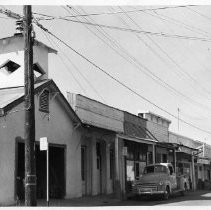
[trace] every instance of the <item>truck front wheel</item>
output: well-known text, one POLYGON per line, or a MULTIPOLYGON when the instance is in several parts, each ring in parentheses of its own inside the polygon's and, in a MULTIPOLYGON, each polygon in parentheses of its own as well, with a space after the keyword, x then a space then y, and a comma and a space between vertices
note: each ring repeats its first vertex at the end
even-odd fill
POLYGON ((164 192, 163 197, 164 200, 168 200, 170 195, 170 190, 168 185, 166 188, 165 194, 164 192))

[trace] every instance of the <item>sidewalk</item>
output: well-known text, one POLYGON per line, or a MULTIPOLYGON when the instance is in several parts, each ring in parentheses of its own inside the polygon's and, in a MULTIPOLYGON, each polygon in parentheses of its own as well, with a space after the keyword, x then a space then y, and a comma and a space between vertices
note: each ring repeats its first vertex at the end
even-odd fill
MULTIPOLYGON (((113 193, 112 195, 105 195, 89 196, 72 199, 50 199, 50 201, 49 206, 62 207, 66 206, 73 207, 79 206, 83 207, 90 206, 108 206, 117 205, 117 203, 122 202, 118 199, 114 198, 114 197, 113 193)), ((37 206, 43 206, 43 207, 47 206, 47 204, 46 200, 42 200, 44 199, 40 200, 37 200, 37 206)), ((24 206, 24 202, 23 204, 22 202, 20 206, 24 206)))

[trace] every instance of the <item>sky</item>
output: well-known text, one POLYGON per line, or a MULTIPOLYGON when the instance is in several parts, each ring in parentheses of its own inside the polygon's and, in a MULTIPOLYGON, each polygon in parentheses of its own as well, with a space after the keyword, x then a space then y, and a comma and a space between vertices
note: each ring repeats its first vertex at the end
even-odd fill
MULTIPOLYGON (((81 94, 106 104, 137 115, 141 111, 150 111, 171 120, 170 131, 198 140, 203 141, 211 145, 211 59, 211 6, 200 5, 187 7, 159 9, 164 5, 138 5, 84 6, 86 5, 68 7, 56 5, 52 6, 48 5, 37 6, 33 5, 31 10, 35 13, 39 13, 55 17, 60 17, 83 14, 101 14, 95 15, 71 17, 71 20, 94 23, 113 27, 115 28, 108 28, 67 21, 58 18, 51 20, 39 20, 41 24, 63 41, 82 54, 103 70, 137 93, 135 94, 113 80, 97 68, 89 63, 53 37, 48 35, 36 26, 34 28, 36 35, 36 39, 57 50, 58 54, 49 54, 49 77, 54 80, 65 96, 69 92, 81 94), (207 132, 202 131, 180 122, 171 115, 178 116, 179 107, 179 118, 207 132), (200 38, 193 40, 187 37, 200 38), (126 29, 121 31, 115 27, 126 29), (152 32, 155 34, 147 33, 142 32, 152 32)), ((0 39, 1 38, 13 35, 15 31, 15 20, 1 18, 6 16, 0 14, 0 39)), ((17 13, 22 14, 23 7, 21 5, 13 6, 3 5, 3 7, 17 13)), ((176 5, 165 5, 170 8, 176 5)), ((38 18, 42 16, 33 14, 38 18)))

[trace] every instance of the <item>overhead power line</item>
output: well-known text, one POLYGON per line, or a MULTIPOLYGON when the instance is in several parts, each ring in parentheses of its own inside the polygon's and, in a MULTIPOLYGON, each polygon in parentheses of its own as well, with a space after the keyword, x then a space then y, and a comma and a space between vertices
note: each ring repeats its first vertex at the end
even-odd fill
MULTIPOLYGON (((89 63, 102 72, 110 78, 115 81, 119 84, 124 87, 131 92, 145 101, 146 101, 162 111, 166 113, 174 118, 178 119, 178 117, 172 114, 168 111, 159 106, 152 102, 150 100, 138 93, 134 90, 122 82, 117 79, 100 67, 92 61, 79 52, 73 48, 68 44, 55 35, 46 28, 39 23, 37 21, 37 26, 39 27, 47 33, 49 34, 58 40, 78 55, 89 63)), ((184 123, 194 128, 204 132, 210 135, 211 135, 211 132, 203 129, 188 122, 180 118, 179 120, 184 123)))
MULTIPOLYGON (((154 8, 140 9, 134 10, 124 11, 127 13, 131 13, 143 11, 155 11, 159 10, 172 9, 183 8, 190 7, 194 7, 198 5, 178 5, 180 6, 176 6, 168 7, 169 6, 154 8)), ((121 11, 117 11, 119 12, 107 12, 99 13, 83 14, 76 15, 64 16, 67 17, 72 17, 70 18, 75 17, 73 18, 78 17, 94 16, 104 15, 108 15, 119 14, 124 13, 121 11)), ((44 14, 37 13, 33 13, 38 15, 42 15, 44 14)), ((48 15, 43 15, 46 16, 48 15)))
MULTIPOLYGON (((204 110, 204 108, 209 109, 210 112, 210 107, 208 107, 203 104, 199 103, 199 102, 194 100, 190 97, 185 95, 181 92, 176 89, 170 85, 165 81, 161 78, 159 77, 132 55, 122 46, 106 32, 105 32, 103 28, 94 28, 101 33, 101 36, 100 36, 93 31, 86 25, 83 25, 102 41, 119 55, 128 62, 133 65, 140 71, 146 75, 151 79, 166 89, 169 90, 175 94, 181 96, 190 102, 193 103, 198 106, 204 110), (106 38, 111 44, 107 43, 103 38, 102 40, 102 36, 106 38)), ((80 17, 86 20, 91 19, 91 21, 95 21, 90 17, 80 17)), ((148 44, 144 42, 149 49, 153 51, 154 53, 154 51, 148 44)), ((74 7, 73 9, 79 14, 80 14, 74 7)), ((141 41, 145 41, 143 40, 136 34, 141 41)), ((84 14, 86 12, 81 8, 84 14)), ((149 37, 147 37, 151 40, 153 38, 149 37)), ((127 28, 129 26, 124 22, 126 24, 127 28)))
MULTIPOLYGON (((201 83, 185 70, 181 65, 176 62, 176 60, 171 57, 168 53, 163 50, 159 44, 155 42, 155 45, 158 46, 158 47, 169 59, 170 60, 176 65, 182 74, 183 75, 192 80, 194 84, 192 85, 195 90, 196 85, 204 92, 202 93, 206 92, 209 96, 211 93, 211 92, 204 87, 201 83)), ((156 15, 150 13, 144 12, 144 13, 153 17, 159 19, 163 22, 169 22, 169 20, 159 16, 159 14, 157 12, 155 13, 156 15)), ((187 50, 188 48, 184 45, 182 46, 186 48, 187 50)), ((196 58, 195 58, 195 59, 199 60, 196 58)))
POLYGON ((158 36, 170 38, 184 39, 191 40, 195 40, 211 42, 211 39, 202 37, 191 36, 187 36, 175 34, 169 34, 162 32, 156 32, 141 30, 132 29, 115 26, 113 26, 102 24, 97 24, 90 22, 74 20, 67 18, 63 17, 59 17, 51 16, 52 19, 47 19, 45 20, 50 20, 59 19, 72 22, 77 23, 85 24, 93 26, 102 27, 110 29, 113 29, 121 31, 137 33, 141 33, 156 36, 158 36))
POLYGON ((22 18, 22 16, 7 9, 3 9, 5 8, 1 9, 0 8, 0 13, 4 14, 9 17, 14 19, 18 19, 22 18))
POLYGON ((206 19, 211 20, 211 17, 209 17, 202 13, 192 9, 188 8, 186 8, 193 12, 199 15, 200 16, 205 18, 206 19))
MULTIPOLYGON (((115 52, 121 57, 128 62, 134 66, 143 73, 149 77, 154 81, 160 85, 168 90, 172 91, 172 92, 184 97, 192 101, 193 100, 188 97, 187 97, 168 84, 156 75, 145 66, 142 64, 133 56, 122 46, 106 32, 105 32, 103 28, 96 28, 96 30, 102 35, 99 35, 88 27, 87 25, 84 25, 87 29, 103 42, 110 48, 115 52), (106 38, 109 42, 109 43, 105 41, 102 37, 102 36, 106 38)), ((87 18, 92 18, 90 17, 81 17, 87 20, 87 18)), ((79 14, 80 14, 74 7, 73 9, 79 14)), ((85 12, 82 8, 83 12, 85 12)), ((149 47, 151 46, 146 45, 149 47)))
MULTIPOLYGON (((47 37, 46 34, 47 33, 44 33, 46 37, 53 47, 53 42, 54 44, 59 50, 63 55, 65 58, 66 56, 66 58, 73 67, 81 76, 88 84, 91 88, 96 94, 99 98, 100 97, 103 102, 106 103, 105 99, 104 99, 94 87, 81 72, 77 67, 64 52, 50 37, 51 36, 47 37)), ((86 95, 87 95, 87 93, 79 82, 76 78, 72 73, 71 71, 71 74, 74 78, 75 80, 79 85, 86 95)), ((66 65, 61 56, 60 57, 60 58, 62 62, 65 66, 67 69, 68 71, 69 69, 67 65, 66 65)))

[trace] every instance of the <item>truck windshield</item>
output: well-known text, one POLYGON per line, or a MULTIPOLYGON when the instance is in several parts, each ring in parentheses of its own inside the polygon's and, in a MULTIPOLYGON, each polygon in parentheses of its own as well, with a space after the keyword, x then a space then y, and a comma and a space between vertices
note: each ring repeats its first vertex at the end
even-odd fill
POLYGON ((144 174, 153 173, 167 173, 167 168, 164 166, 160 165, 157 165, 153 166, 149 166, 145 167, 144 172, 144 174))

